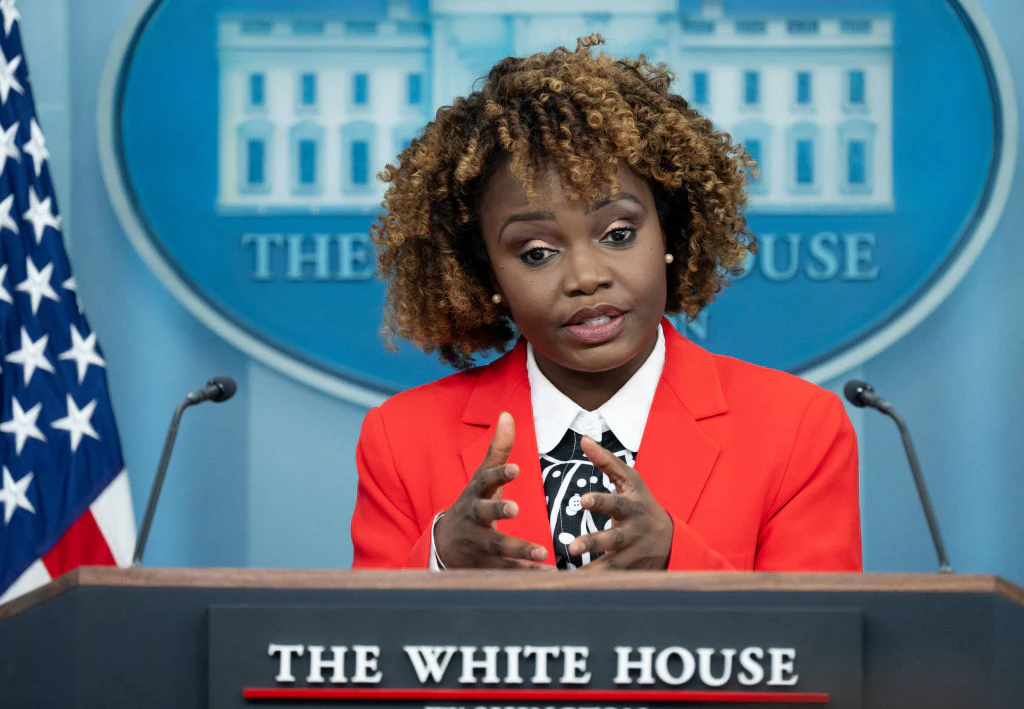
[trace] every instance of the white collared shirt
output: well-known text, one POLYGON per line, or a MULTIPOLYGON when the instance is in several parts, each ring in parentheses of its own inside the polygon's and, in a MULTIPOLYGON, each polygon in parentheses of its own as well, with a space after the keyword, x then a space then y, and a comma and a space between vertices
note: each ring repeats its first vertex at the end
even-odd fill
MULTIPOLYGON (((595 411, 586 411, 560 391, 546 378, 537 365, 532 345, 527 344, 527 372, 539 454, 548 453, 558 445, 568 429, 601 441, 603 431, 610 430, 625 448, 635 452, 639 451, 641 440, 665 362, 666 348, 663 330, 659 323, 655 346, 648 358, 627 382, 606 402, 595 411)), ((443 568, 437 555, 433 534, 433 528, 444 512, 434 517, 431 535, 430 569, 439 570, 443 568)))
POLYGON ((544 376, 537 365, 532 345, 527 344, 527 370, 538 450, 541 454, 549 452, 561 441, 567 430, 572 430, 600 441, 604 431, 610 430, 624 447, 631 451, 638 451, 653 399, 664 367, 666 347, 662 328, 659 324, 655 346, 648 358, 627 382, 606 402, 595 411, 586 411, 560 391, 544 376))

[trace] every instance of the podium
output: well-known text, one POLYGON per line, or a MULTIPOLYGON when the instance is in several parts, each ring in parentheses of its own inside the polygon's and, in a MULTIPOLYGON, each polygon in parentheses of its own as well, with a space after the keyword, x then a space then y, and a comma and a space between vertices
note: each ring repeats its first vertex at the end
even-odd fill
POLYGON ((993 576, 894 574, 631 573, 292 571, 236 569, 124 569, 84 567, 0 608, 0 707, 16 709, 263 707, 333 706, 474 709, 481 707, 783 707, 972 709, 1024 707, 1024 590, 993 576))

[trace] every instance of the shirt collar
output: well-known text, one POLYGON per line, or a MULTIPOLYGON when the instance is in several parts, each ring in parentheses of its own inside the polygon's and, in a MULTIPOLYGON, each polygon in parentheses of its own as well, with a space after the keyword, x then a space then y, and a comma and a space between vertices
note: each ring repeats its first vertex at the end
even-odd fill
POLYGON ((536 363, 533 347, 527 342, 527 372, 531 393, 531 400, 539 453, 547 453, 555 447, 570 428, 593 435, 590 431, 582 431, 575 425, 581 417, 597 415, 605 430, 610 430, 626 449, 637 452, 664 365, 666 349, 663 330, 659 323, 655 346, 648 358, 632 377, 606 402, 594 412, 586 412, 554 386, 541 372, 536 363))

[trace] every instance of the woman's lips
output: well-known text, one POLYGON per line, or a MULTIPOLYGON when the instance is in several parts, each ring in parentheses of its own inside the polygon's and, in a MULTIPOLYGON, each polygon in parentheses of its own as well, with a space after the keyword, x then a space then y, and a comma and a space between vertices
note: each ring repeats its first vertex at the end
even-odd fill
POLYGON ((599 345, 614 339, 621 331, 625 323, 624 313, 618 312, 614 314, 598 314, 584 319, 574 318, 573 323, 565 326, 570 335, 579 342, 586 345, 599 345))

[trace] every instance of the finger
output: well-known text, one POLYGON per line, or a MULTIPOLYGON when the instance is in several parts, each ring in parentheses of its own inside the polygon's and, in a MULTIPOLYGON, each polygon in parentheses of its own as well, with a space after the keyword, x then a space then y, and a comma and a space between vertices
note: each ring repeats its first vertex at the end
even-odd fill
POLYGON ((581 499, 582 507, 593 512, 599 512, 617 520, 626 520, 636 512, 636 502, 619 494, 601 493, 586 493, 581 499))
POLYGON ((619 492, 626 492, 632 483, 640 477, 635 471, 589 436, 583 436, 581 440, 581 448, 591 462, 599 469, 606 474, 619 492))
POLYGON ((501 519, 513 518, 518 514, 519 510, 518 506, 515 502, 509 501, 501 501, 483 500, 479 499, 473 501, 470 510, 470 516, 473 521, 481 525, 488 525, 501 519))
POLYGON ((557 568, 555 566, 518 559, 505 559, 508 564, 507 568, 511 568, 526 571, 557 572, 557 568))
POLYGON ((480 468, 483 469, 496 467, 506 463, 513 447, 514 439, 514 420, 509 412, 500 412, 491 442, 480 468))
POLYGON ((623 565, 619 554, 615 553, 608 553, 589 563, 583 566, 579 571, 586 572, 595 572, 613 570, 617 570, 630 567, 623 565))
POLYGON ((629 534, 622 527, 613 527, 611 529, 578 537, 569 545, 569 553, 576 557, 586 553, 598 553, 623 550, 630 545, 629 534))
POLYGON ((478 538, 478 543, 481 549, 486 555, 508 559, 517 559, 540 562, 547 558, 547 551, 543 546, 495 531, 487 530, 482 530, 482 534, 478 538))
POLYGON ((505 464, 492 468, 479 470, 474 477, 474 482, 472 494, 476 497, 486 499, 496 499, 496 493, 500 491, 501 487, 517 477, 520 468, 514 464, 505 464))

